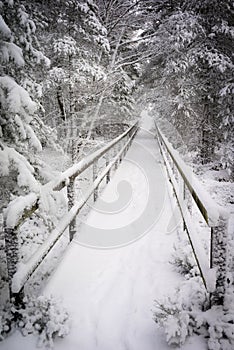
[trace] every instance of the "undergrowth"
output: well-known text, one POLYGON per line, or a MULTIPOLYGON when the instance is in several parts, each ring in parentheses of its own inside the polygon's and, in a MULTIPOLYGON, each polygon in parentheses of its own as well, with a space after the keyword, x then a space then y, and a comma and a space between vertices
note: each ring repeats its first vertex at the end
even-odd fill
POLYGON ((155 322, 164 329, 166 335, 166 339, 169 345, 178 346, 183 345, 188 337, 194 334, 203 335, 207 340, 208 350, 234 350, 234 294, 233 285, 229 285, 227 289, 225 301, 223 306, 214 305, 210 308, 209 296, 198 273, 189 243, 180 239, 174 248, 174 252, 171 263, 173 264, 176 270, 184 276, 184 280, 173 293, 172 295, 166 297, 162 300, 155 300, 153 316, 155 322))
POLYGON ((38 297, 25 297, 21 307, 16 307, 11 304, 7 304, 1 309, 0 324, 0 340, 2 340, 16 329, 18 329, 25 336, 29 334, 35 334, 38 338, 37 344, 39 347, 43 345, 49 348, 52 348, 56 337, 65 337, 69 332, 69 316, 66 310, 62 307, 60 303, 51 297, 40 296, 38 297))

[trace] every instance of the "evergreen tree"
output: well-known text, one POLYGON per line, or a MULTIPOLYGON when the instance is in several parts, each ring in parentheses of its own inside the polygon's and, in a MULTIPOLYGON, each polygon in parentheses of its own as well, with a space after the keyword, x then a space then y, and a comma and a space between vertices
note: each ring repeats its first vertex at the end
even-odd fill
POLYGON ((44 125, 38 116, 38 111, 41 107, 32 97, 39 86, 30 75, 32 69, 43 62, 48 63, 48 60, 39 49, 35 32, 35 24, 31 19, 20 1, 2 1, 0 4, 1 8, 0 25, 1 38, 0 43, 0 59, 1 63, 0 74, 0 104, 1 108, 0 123, 0 166, 1 182, 2 200, 1 207, 5 205, 11 198, 11 194, 22 194, 28 191, 39 191, 38 177, 42 180, 41 165, 36 156, 37 152, 42 150, 42 144, 53 142, 52 131, 44 125))
POLYGON ((231 2, 203 1, 196 2, 188 1, 179 1, 175 7, 168 6, 166 11, 158 17, 156 23, 152 20, 150 33, 157 34, 144 43, 143 46, 151 47, 154 52, 150 61, 145 67, 145 71, 142 80, 150 89, 147 95, 151 100, 155 102, 163 117, 169 118, 182 136, 185 143, 191 149, 196 149, 202 162, 220 161, 233 177, 233 171, 231 167, 232 137, 233 132, 231 111, 232 107, 231 97, 232 83, 233 59, 231 51, 231 46, 233 35, 231 2))

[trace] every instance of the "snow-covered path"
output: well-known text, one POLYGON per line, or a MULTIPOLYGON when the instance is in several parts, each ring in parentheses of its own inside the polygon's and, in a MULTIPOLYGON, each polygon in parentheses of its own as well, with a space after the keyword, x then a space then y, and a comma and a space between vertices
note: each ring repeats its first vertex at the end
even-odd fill
MULTIPOLYGON (((165 335, 157 327, 152 318, 152 311, 155 299, 160 300, 175 288, 180 279, 170 263, 170 259, 176 237, 177 211, 173 209, 173 201, 171 188, 165 175, 165 170, 154 135, 149 130, 151 124, 144 122, 124 160, 116 172, 91 211, 86 222, 82 224, 74 240, 70 245, 44 291, 44 295, 54 295, 60 297, 71 316, 72 322, 70 335, 61 340, 55 340, 55 350, 166 350, 170 349, 165 340, 165 335)), ((19 348, 26 350, 31 350, 35 348, 35 341, 33 337, 21 338, 20 333, 16 333, 3 343, 3 350, 19 348)), ((186 350, 205 350, 206 346, 200 338, 192 337, 181 349, 186 350)))

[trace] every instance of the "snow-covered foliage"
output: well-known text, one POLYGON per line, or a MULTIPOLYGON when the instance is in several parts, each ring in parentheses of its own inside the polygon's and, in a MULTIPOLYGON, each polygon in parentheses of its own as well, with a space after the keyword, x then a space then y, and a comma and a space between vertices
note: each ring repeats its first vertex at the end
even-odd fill
POLYGON ((156 323, 163 327, 166 334, 166 338, 169 345, 173 345, 180 346, 184 344, 188 336, 190 336, 196 332, 197 323, 199 320, 203 309, 208 303, 208 299, 203 285, 202 284, 200 277, 193 277, 180 285, 176 291, 173 291, 173 295, 165 298, 161 301, 155 301, 155 306, 154 319, 156 323))
POLYGON ((179 239, 178 239, 174 246, 174 253, 172 256, 171 262, 175 268, 177 272, 183 275, 187 279, 191 277, 194 277, 199 275, 199 271, 196 265, 195 264, 194 257, 191 248, 191 246, 187 238, 181 239, 183 238, 179 239))
POLYGON ((10 308, 10 304, 8 304, 3 307, 1 307, 0 318, 0 341, 2 341, 10 332, 14 326, 13 327, 14 321, 14 316, 11 312, 10 308))
MULTIPOLYGON (((1 64, 0 75, 0 103, 1 107, 0 124, 0 164, 1 184, 5 183, 4 178, 8 177, 8 194, 5 199, 6 202, 11 199, 11 195, 23 194, 29 191, 39 192, 39 181, 44 181, 43 176, 45 166, 36 155, 46 144, 50 146, 55 146, 56 135, 52 135, 52 130, 45 126, 39 117, 41 106, 38 101, 42 93, 40 84, 36 82, 35 76, 30 74, 32 68, 43 62, 49 63, 47 59, 39 49, 35 32, 36 28, 34 23, 23 6, 17 2, 1 2, 0 5, 2 9, 1 24, 2 39, 0 42, 0 60, 1 64), (36 96, 36 100, 33 100, 32 96, 36 96)), ((6 206, 5 202, 1 205, 6 206)))
POLYGON ((209 309, 206 310, 208 303, 208 299, 199 277, 194 277, 181 284, 179 288, 174 295, 160 302, 156 301, 155 306, 154 319, 156 323, 163 327, 166 334, 166 338, 169 345, 173 345, 180 346, 184 344, 187 338, 193 334, 199 334, 205 336, 208 340, 207 342, 209 350, 232 350, 234 345, 234 333, 233 320, 234 316, 233 301, 226 309, 221 306, 213 306, 209 309))
POLYGON ((37 107, 36 103, 32 101, 27 91, 19 85, 10 77, 5 76, 0 78, 0 94, 2 110, 1 119, 1 126, 2 138, 6 143, 14 141, 15 145, 25 144, 28 142, 31 147, 37 151, 41 151, 41 144, 30 125, 37 107))
POLYGON ((233 178, 232 156, 233 150, 233 122, 232 107, 233 91, 230 84, 233 70, 233 56, 230 49, 233 44, 233 33, 231 9, 231 1, 227 2, 226 6, 217 0, 207 1, 189 2, 185 0, 172 6, 165 7, 156 26, 154 21, 150 32, 158 34, 148 39, 148 48, 154 52, 150 61, 146 68, 143 81, 149 86, 151 91, 147 96, 148 100, 154 101, 157 106, 157 111, 161 117, 169 119, 179 132, 190 151, 196 152, 196 158, 203 163, 215 161, 216 165, 228 171, 230 178, 233 178))
POLYGON ((68 314, 65 309, 61 305, 61 301, 58 301, 52 298, 48 298, 44 296, 40 296, 37 298, 33 298, 29 297, 24 299, 25 306, 21 309, 13 309, 13 313, 16 313, 17 317, 17 326, 21 331, 23 335, 33 333, 38 335, 38 345, 45 345, 49 347, 53 347, 53 342, 56 337, 62 337, 66 336, 69 332, 69 318, 68 314))
POLYGON ((71 37, 65 36, 62 38, 60 38, 54 42, 54 45, 53 50, 56 55, 61 56, 72 56, 77 54, 77 52, 76 41, 71 37))
POLYGON ((103 51, 108 52, 110 51, 110 46, 109 41, 107 37, 107 31, 106 27, 102 24, 98 16, 97 17, 98 7, 94 1, 89 1, 91 0, 86 1, 82 1, 77 3, 77 6, 81 13, 82 14, 83 22, 88 28, 88 31, 87 31, 83 30, 86 28, 80 28, 80 32, 84 33, 85 34, 88 41, 92 40, 95 44, 99 46, 103 51), (90 38, 88 32, 92 32, 92 37, 90 38))
MULTIPOLYGON (((41 185, 51 179, 55 174, 49 166, 40 159, 40 154, 45 146, 59 148, 56 144, 56 133, 50 128, 46 126, 40 118, 43 110, 42 106, 39 101, 42 95, 41 84, 39 77, 42 64, 48 65, 49 61, 44 55, 40 48, 36 35, 36 26, 23 5, 18 1, 0 1, 1 10, 0 27, 1 34, 0 45, 0 103, 1 109, 0 118, 0 210, 4 215, 5 223, 9 228, 17 224, 22 215, 24 208, 30 208, 41 194, 41 185)), ((44 207, 45 201, 40 200, 41 217, 46 217, 47 213, 46 209, 50 210, 58 204, 56 208, 57 213, 60 207, 56 195, 50 201, 50 209, 44 207)), ((1 277, 4 281, 6 271, 5 254, 1 260, 1 277)), ((56 221, 56 212, 52 210, 50 220, 52 224, 56 221)), ((7 295, 4 282, 0 290, 7 295)))
POLYGON ((49 73, 44 81, 44 103, 46 107, 45 119, 49 124, 55 126, 60 132, 63 122, 65 131, 66 138, 73 139, 81 134, 80 143, 85 138, 89 139, 96 120, 103 120, 107 118, 112 122, 127 121, 126 119, 131 119, 134 113, 133 108, 134 104, 133 93, 135 89, 135 77, 130 60, 125 54, 130 52, 131 48, 121 47, 122 42, 130 37, 135 30, 133 14, 138 13, 133 0, 112 3, 105 8, 107 4, 102 1, 95 2, 85 1, 70 1, 65 3, 61 1, 53 1, 54 6, 50 6, 44 13, 51 35, 47 37, 46 33, 42 33, 42 39, 46 44, 46 53, 51 59, 52 64, 49 73), (128 68, 122 67, 120 63, 123 58, 125 64, 129 64, 128 68), (57 20, 57 9, 59 9, 59 20, 57 20), (131 13, 127 12, 132 7, 131 13))
POLYGON ((59 337, 64 338, 69 332, 69 316, 67 312, 61 304, 61 302, 51 297, 49 298, 43 296, 35 297, 29 296, 24 298, 22 307, 17 308, 9 304, 8 304, 1 310, 0 323, 0 340, 2 340, 6 337, 8 333, 14 329, 19 329, 23 335, 34 334, 38 336, 38 345, 39 347, 43 345, 49 348, 53 348, 55 338, 59 337))
POLYGON ((172 257, 172 263, 175 267, 177 271, 185 277, 184 281, 180 282, 176 291, 173 291, 173 294, 166 297, 162 300, 155 300, 154 320, 158 325, 164 329, 167 341, 169 345, 182 346, 188 337, 194 334, 199 334, 207 338, 208 350, 231 350, 234 345, 234 328, 233 324, 234 316, 234 311, 233 304, 234 300, 233 287, 231 284, 227 286, 225 302, 223 306, 218 306, 214 305, 210 307, 209 295, 206 291, 200 276, 193 257, 191 247, 187 240, 179 239, 174 248, 175 250, 172 257))
POLYGON ((105 80, 106 74, 105 68, 100 62, 100 57, 108 55, 109 49, 109 43, 107 39, 107 33, 105 28, 101 23, 97 15, 97 8, 94 2, 90 1, 71 1, 67 2, 59 1, 54 1, 54 6, 49 6, 44 13, 48 25, 50 29, 50 36, 48 40, 42 32, 42 39, 46 44, 46 53, 51 59, 51 69, 47 78, 44 82, 44 92, 45 90, 44 103, 48 114, 48 109, 53 116, 53 125, 58 127, 62 120, 67 120, 73 117, 83 120, 85 116, 87 117, 86 111, 97 101, 97 90, 101 81, 105 80), (57 22, 57 15, 59 11, 59 19, 57 22), (82 117, 77 113, 82 111, 82 117))

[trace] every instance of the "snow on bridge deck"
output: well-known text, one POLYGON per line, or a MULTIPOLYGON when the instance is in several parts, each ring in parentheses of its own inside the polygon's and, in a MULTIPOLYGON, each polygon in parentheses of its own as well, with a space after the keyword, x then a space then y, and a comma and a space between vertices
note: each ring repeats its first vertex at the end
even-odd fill
MULTIPOLYGON (((152 312, 154 300, 159 300, 175 289, 180 279, 169 262, 176 237, 177 211, 173 209, 172 191, 168 182, 164 166, 154 134, 150 132, 150 123, 146 117, 125 158, 88 215, 87 221, 81 225, 73 241, 70 245, 44 291, 44 295, 54 295, 60 297, 71 316, 72 322, 70 334, 62 340, 55 340, 55 350, 166 350, 171 349, 166 343, 164 334, 156 326, 152 318, 152 312)), ((2 344, 13 350, 21 346, 26 350, 36 348, 33 344, 35 340, 31 337, 17 339, 15 334, 2 344)), ((181 349, 186 350, 206 350, 206 345, 197 337, 192 337, 181 349)))

